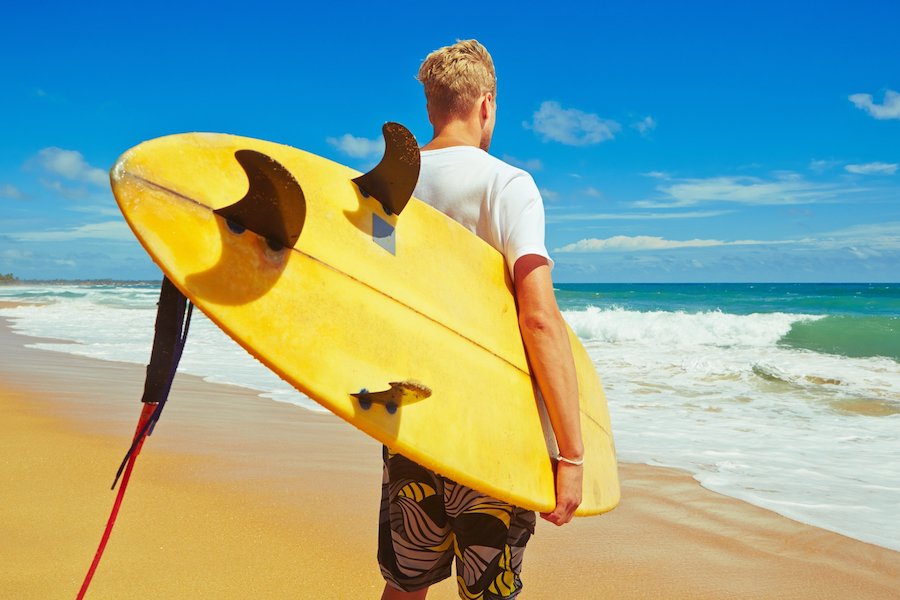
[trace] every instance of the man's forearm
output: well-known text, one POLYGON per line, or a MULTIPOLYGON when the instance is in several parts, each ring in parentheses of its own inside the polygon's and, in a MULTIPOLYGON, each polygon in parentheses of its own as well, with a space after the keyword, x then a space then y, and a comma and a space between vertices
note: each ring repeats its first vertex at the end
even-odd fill
POLYGON ((529 254, 515 262, 515 285, 520 329, 531 368, 544 399, 561 454, 567 458, 578 459, 583 453, 577 379, 573 356, 566 326, 558 307, 553 289, 549 265, 545 257, 529 254))
POLYGON ((577 378, 570 344, 565 324, 558 310, 554 308, 537 314, 520 314, 520 328, 532 371, 543 396, 561 455, 567 458, 578 459, 583 456, 583 443, 581 433, 577 378))

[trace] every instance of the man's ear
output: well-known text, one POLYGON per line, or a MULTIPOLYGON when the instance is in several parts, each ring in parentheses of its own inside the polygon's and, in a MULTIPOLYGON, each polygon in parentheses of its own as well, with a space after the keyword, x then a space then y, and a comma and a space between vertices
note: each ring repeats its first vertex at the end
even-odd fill
POLYGON ((482 98, 480 105, 480 113, 482 121, 486 121, 489 117, 490 106, 493 96, 489 91, 482 98))

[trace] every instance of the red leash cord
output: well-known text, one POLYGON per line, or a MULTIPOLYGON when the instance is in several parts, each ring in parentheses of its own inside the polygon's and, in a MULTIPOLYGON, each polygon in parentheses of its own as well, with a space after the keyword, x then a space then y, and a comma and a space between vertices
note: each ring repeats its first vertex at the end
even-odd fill
POLYGON ((144 403, 135 435, 137 443, 134 451, 130 457, 121 482, 120 487, 104 532, 92 563, 79 592, 76 600, 83 600, 106 546, 117 517, 132 471, 143 442, 146 437, 145 425, 158 406, 154 403, 144 403), (142 440, 136 438, 144 434, 142 440))
POLYGON ((151 434, 167 401, 173 380, 185 345, 193 307, 171 281, 164 277, 161 287, 156 320, 153 345, 147 371, 142 399, 143 407, 132 443, 116 474, 112 489, 125 473, 98 549, 76 600, 83 600, 107 544, 117 517, 138 454, 147 436, 151 434))

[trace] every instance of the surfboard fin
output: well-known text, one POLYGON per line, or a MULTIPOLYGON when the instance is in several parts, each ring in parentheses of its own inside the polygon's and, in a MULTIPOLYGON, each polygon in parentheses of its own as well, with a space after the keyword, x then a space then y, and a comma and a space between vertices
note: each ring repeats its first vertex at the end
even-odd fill
POLYGON ((401 382, 389 382, 390 389, 378 392, 370 392, 364 388, 358 393, 350 394, 359 401, 361 409, 368 410, 373 403, 383 405, 390 414, 394 414, 399 406, 425 399, 431 396, 432 392, 430 388, 414 380, 408 380, 401 382))
POLYGON ((249 188, 245 196, 234 204, 213 211, 227 220, 232 230, 247 229, 265 238, 270 247, 274 250, 293 248, 302 230, 306 214, 306 206, 304 193, 298 182, 284 166, 265 154, 252 150, 240 150, 235 153, 235 157, 246 173, 249 181, 249 188))
POLYGON ((382 131, 385 142, 385 149, 383 157, 377 166, 367 173, 352 180, 366 197, 371 196, 380 202, 388 215, 401 213, 411 197, 416 186, 420 169, 420 152, 416 139, 408 129, 399 123, 389 122, 383 126, 382 131))

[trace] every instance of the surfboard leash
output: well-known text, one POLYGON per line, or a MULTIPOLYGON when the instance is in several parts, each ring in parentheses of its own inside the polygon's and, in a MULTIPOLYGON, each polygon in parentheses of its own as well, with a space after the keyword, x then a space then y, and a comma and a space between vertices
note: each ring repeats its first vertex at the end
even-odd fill
POLYGON ((115 488, 121 476, 121 484, 98 548, 76 600, 83 599, 105 549, 114 525, 138 455, 145 439, 151 434, 167 401, 173 380, 186 342, 193 306, 168 278, 164 278, 161 287, 151 358, 147 366, 143 397, 143 406, 133 440, 117 472, 111 490, 115 488))

